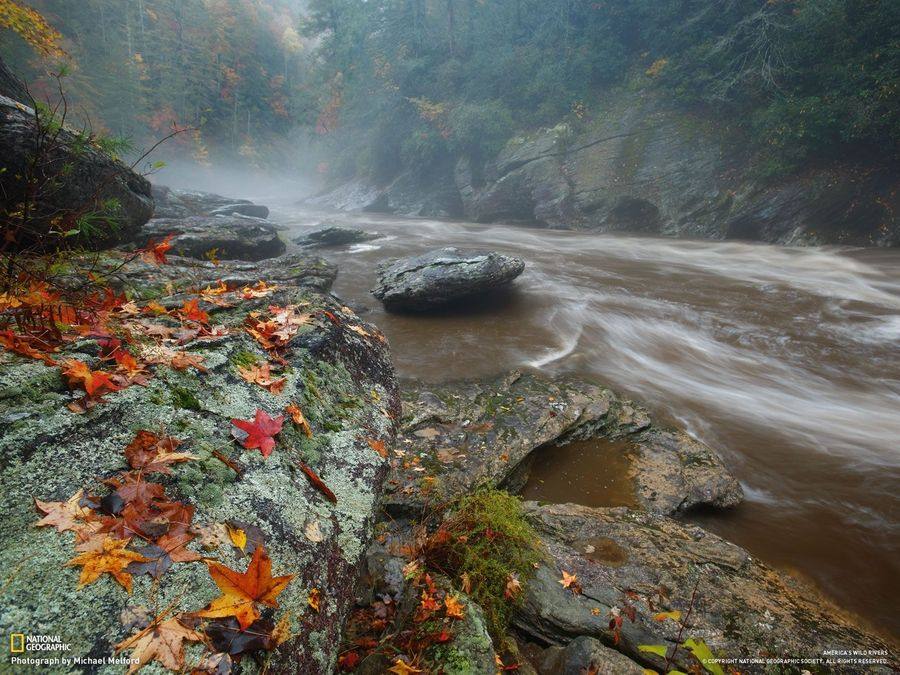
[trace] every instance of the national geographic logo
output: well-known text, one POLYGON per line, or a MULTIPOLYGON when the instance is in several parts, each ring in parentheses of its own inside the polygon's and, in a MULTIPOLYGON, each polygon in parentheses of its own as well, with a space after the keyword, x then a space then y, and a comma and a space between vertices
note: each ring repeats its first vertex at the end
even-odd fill
POLYGON ((67 652, 71 650, 71 644, 63 641, 61 635, 28 635, 21 633, 15 633, 10 635, 10 652, 14 654, 29 652, 67 652))

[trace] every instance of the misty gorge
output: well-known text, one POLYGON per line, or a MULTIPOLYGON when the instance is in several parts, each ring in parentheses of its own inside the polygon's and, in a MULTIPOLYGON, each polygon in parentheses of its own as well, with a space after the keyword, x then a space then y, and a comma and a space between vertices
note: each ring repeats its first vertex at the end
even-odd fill
POLYGON ((0 0, 0 630, 6 637, 0 673, 70 673, 557 675, 892 673, 900 667, 900 497, 900 4, 894 0, 0 0))

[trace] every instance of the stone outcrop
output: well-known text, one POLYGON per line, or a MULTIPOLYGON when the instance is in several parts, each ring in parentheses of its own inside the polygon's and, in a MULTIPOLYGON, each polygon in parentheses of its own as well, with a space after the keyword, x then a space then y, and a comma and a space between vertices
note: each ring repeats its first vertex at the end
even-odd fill
POLYGON ((389 309, 421 311, 445 305, 454 301, 487 293, 505 287, 523 272, 526 263, 520 259, 490 251, 467 251, 449 247, 419 255, 388 262, 379 266, 376 286, 371 292, 389 309))
MULTIPOLYGON (((784 244, 900 245, 900 173, 895 166, 868 166, 843 160, 806 167, 799 173, 766 180, 720 122, 666 107, 651 95, 621 92, 608 98, 592 119, 576 126, 564 124, 511 139, 497 156, 480 167, 461 159, 454 167, 451 190, 446 176, 424 181, 415 204, 396 197, 396 188, 369 185, 361 181, 320 194, 314 202, 335 208, 376 210, 406 215, 431 215, 420 204, 450 190, 460 206, 446 215, 481 222, 510 222, 603 232, 632 232, 681 237, 753 240, 784 244)), ((401 176, 394 183, 410 181, 410 177, 401 176)))
MULTIPOLYGON (((568 504, 542 505, 528 501, 525 512, 538 533, 548 555, 526 587, 524 599, 513 620, 517 630, 542 644, 565 646, 580 636, 592 637, 645 666, 661 672, 666 660, 641 646, 663 646, 670 651, 681 629, 677 619, 656 616, 662 612, 677 611, 689 622, 681 637, 681 643, 703 640, 715 656, 734 658, 763 658, 770 656, 817 659, 827 650, 880 649, 890 651, 890 646, 818 595, 813 589, 760 563, 741 548, 695 526, 685 525, 661 515, 621 508, 594 509, 568 504), (562 571, 577 576, 578 592, 562 587, 562 571), (622 618, 618 640, 609 621, 614 615, 622 618)), ((674 666, 686 672, 697 663, 687 647, 669 655, 674 666)), ((826 668, 834 672, 861 672, 855 668, 826 668)), ((864 672, 880 672, 876 664, 864 672)))
POLYGON ((36 203, 30 203, 29 232, 19 232, 14 245, 21 248, 41 246, 47 233, 62 226, 76 229, 77 219, 96 217, 100 223, 89 232, 73 237, 73 242, 96 250, 130 240, 153 214, 153 203, 149 182, 122 163, 81 138, 73 131, 63 127, 55 141, 37 140, 41 136, 33 108, 5 96, 0 96, 0 193, 4 194, 0 213, 19 211, 27 199, 24 179, 37 155, 41 168, 36 203), (77 216, 68 221, 65 216, 77 216))
POLYGON ((317 228, 294 239, 293 242, 303 247, 324 247, 339 246, 370 241, 380 237, 379 233, 369 232, 356 228, 333 225, 327 225, 317 228))
POLYGON ((403 419, 397 447, 404 455, 392 463, 384 506, 396 514, 417 512, 429 504, 450 502, 479 486, 503 487, 515 492, 526 483, 534 450, 577 439, 601 438, 630 440, 629 463, 636 503, 649 510, 669 514, 700 506, 731 507, 743 501, 742 489, 716 451, 680 432, 655 425, 646 410, 603 387, 573 379, 551 380, 541 375, 513 372, 493 380, 429 386, 418 385, 404 391, 403 419))
MULTIPOLYGON (((171 605, 175 610, 194 611, 207 605, 219 593, 204 562, 175 563, 157 583, 147 576, 135 576, 131 596, 107 575, 77 591, 78 568, 65 565, 75 554, 73 533, 33 526, 39 517, 33 500, 66 500, 80 488, 103 491, 102 480, 126 468, 123 450, 138 429, 161 430, 184 441, 180 448, 197 458, 176 466, 165 482, 167 492, 193 507, 195 526, 238 520, 263 537, 276 574, 296 575, 279 598, 279 615, 291 614, 293 638, 279 647, 268 666, 272 672, 329 672, 334 668, 342 626, 354 600, 353 579, 369 540, 387 464, 366 439, 390 444, 399 407, 397 387, 387 349, 374 327, 362 323, 348 310, 310 288, 323 286, 320 261, 296 258, 252 271, 245 265, 223 265, 222 275, 256 280, 281 267, 278 288, 264 297, 218 304, 200 300, 200 307, 209 313, 211 325, 223 325, 229 330, 205 337, 187 335, 177 348, 202 359, 206 372, 158 365, 146 383, 111 393, 84 414, 71 413, 65 405, 77 397, 64 386, 59 368, 0 351, 0 454, 5 458, 0 473, 0 564, 5 584, 0 623, 5 634, 29 630, 60 635, 72 646, 72 655, 107 657, 130 630, 119 621, 123 609, 147 607, 152 615, 171 605), (242 327, 247 312, 275 305, 300 304, 311 318, 289 343, 285 389, 276 394, 238 377, 237 364, 267 356, 242 327), (251 419, 258 408, 279 415, 290 401, 300 404, 311 426, 311 438, 286 424, 270 457, 241 449, 233 440, 231 418, 251 419), (300 460, 309 465, 335 494, 336 504, 327 501, 297 466, 300 460), (306 598, 313 587, 321 593, 320 611, 311 611, 306 598), (216 457, 217 453, 232 456, 240 473, 216 457)), ((130 283, 136 297, 167 303, 158 286, 150 286, 145 263, 132 263, 117 273, 121 283, 130 283)), ((247 567, 247 556, 228 544, 204 552, 195 540, 186 547, 241 571, 247 567)), ((53 356, 76 358, 98 368, 98 337, 85 337, 53 356)), ((161 268, 187 281, 205 265, 173 259, 174 266, 161 268)), ((188 663, 197 663, 202 647, 188 646, 188 663)), ((122 666, 107 665, 91 670, 100 673, 122 672, 122 666)), ((114 269, 121 258, 111 253, 107 264, 114 269)), ((144 319, 165 326, 167 317, 144 319)))
POLYGON ((159 242, 170 234, 176 235, 172 238, 172 252, 178 255, 197 258, 213 255, 218 259, 255 261, 280 255, 287 247, 280 237, 276 226, 261 219, 242 216, 190 216, 185 218, 162 218, 149 221, 141 230, 135 240, 140 247, 151 241, 159 242))

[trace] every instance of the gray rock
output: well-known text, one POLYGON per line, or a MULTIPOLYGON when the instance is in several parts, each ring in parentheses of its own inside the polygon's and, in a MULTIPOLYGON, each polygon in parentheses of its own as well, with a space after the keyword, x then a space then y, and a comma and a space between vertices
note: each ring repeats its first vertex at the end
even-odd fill
POLYGON ((456 248, 448 247, 419 255, 390 262, 379 267, 377 284, 372 293, 389 308, 419 311, 431 309, 459 299, 481 294, 506 286, 523 272, 525 264, 522 260, 494 252, 482 251, 464 251, 456 248))
POLYGON ((595 675, 644 675, 645 669, 624 655, 604 645, 596 639, 586 636, 582 636, 575 639, 564 648, 552 646, 545 651, 545 656, 540 665, 540 675, 584 675, 588 673, 595 675))
POLYGON ((239 215, 264 219, 268 218, 269 212, 268 206, 248 203, 234 203, 219 207, 210 211, 208 215, 218 216, 239 215))
MULTIPOLYGON (((159 581, 136 575, 131 596, 107 575, 78 591, 79 568, 64 566, 76 553, 72 533, 32 525, 39 518, 32 499, 65 500, 81 487, 101 491, 103 479, 126 468, 123 450, 137 429, 165 429, 200 459, 175 466, 170 480, 163 476, 168 494, 195 507, 194 523, 202 526, 236 519, 262 531, 275 574, 297 575, 278 598, 277 617, 292 615, 294 637, 271 655, 271 672, 325 673, 334 671, 342 628, 354 602, 353 578, 370 539, 387 463, 370 447, 365 438, 393 441, 392 419, 400 415, 397 387, 386 345, 349 329, 353 327, 375 332, 328 297, 309 291, 307 280, 284 275, 273 295, 222 307, 201 300, 201 307, 211 315, 210 324, 229 327, 228 334, 189 341, 176 347, 202 357, 208 372, 178 371, 159 365, 145 386, 133 386, 110 394, 86 414, 73 414, 65 406, 75 395, 66 390, 57 368, 3 351, 0 359, 0 445, 4 461, 0 471, 0 567, 5 585, 0 611, 0 629, 6 634, 30 626, 64 637, 75 655, 106 655, 130 633, 118 619, 125 607, 171 608, 177 611, 196 611, 220 594, 203 562, 175 563, 159 581), (286 357, 289 368, 284 391, 276 395, 239 378, 234 362, 251 354, 264 361, 266 355, 242 328, 246 312, 301 302, 314 319, 297 334, 286 357), (278 415, 291 400, 301 405, 314 431, 310 440, 286 423, 269 458, 236 447, 230 433, 232 418, 251 419, 258 408, 278 415), (298 458, 308 463, 336 495, 337 503, 328 502, 297 468, 298 458), (234 458, 245 467, 240 477, 212 455, 214 449, 234 458), (321 611, 311 612, 306 601, 312 587, 321 591, 321 611), (183 408, 174 392, 187 392, 196 404, 183 408), (341 313, 340 327, 323 316, 325 312, 341 313), (34 411, 32 418, 16 419, 20 411, 34 411)), ((202 553, 240 571, 246 569, 247 557, 228 545, 202 553)), ((98 366, 89 340, 66 346, 58 358, 74 357, 98 366)), ((205 648, 195 643, 187 647, 187 663, 196 664, 205 648)), ((122 672, 120 664, 91 668, 102 675, 122 672)), ((148 277, 140 266, 132 280, 142 285, 148 277)), ((133 277, 128 264, 120 273, 125 281, 133 277)), ((194 266, 181 270, 184 280, 190 280, 194 266)), ((262 267, 254 277, 266 278, 262 267)))
MULTIPOLYGON (((863 644, 869 649, 890 649, 880 637, 865 630, 809 587, 760 563, 741 548, 695 526, 685 525, 664 516, 622 508, 594 509, 569 504, 543 505, 528 501, 525 506, 527 516, 537 530, 548 556, 525 587, 524 600, 512 620, 519 631, 540 643, 564 646, 578 636, 591 636, 642 664, 663 673, 664 659, 638 647, 642 645, 665 645, 670 649, 679 632, 679 623, 674 619, 655 620, 657 613, 678 610, 683 618, 692 610, 681 640, 702 639, 715 654, 732 658, 778 656, 821 658, 824 649, 852 650, 863 644), (576 575, 582 591, 576 594, 559 584, 563 571, 576 575), (622 617, 621 634, 617 643, 609 621, 616 613, 622 617), (690 601, 696 583, 696 596, 691 608, 690 601)), ((675 666, 687 673, 696 663, 684 647, 672 659, 675 666)))
POLYGON ((152 184, 152 194, 155 206, 153 214, 155 218, 185 218, 195 214, 187 205, 179 199, 169 187, 160 185, 152 184))
POLYGON ((308 247, 317 247, 338 246, 368 241, 380 238, 380 234, 359 229, 334 225, 328 225, 316 229, 294 239, 294 243, 308 247))
POLYGON ((192 216, 179 219, 153 219, 143 227, 135 241, 140 246, 146 245, 150 240, 159 241, 169 234, 177 235, 172 239, 172 253, 188 257, 202 258, 215 251, 217 259, 232 259, 253 261, 277 256, 285 252, 286 246, 279 236, 277 227, 264 220, 240 216, 192 216))
POLYGON ((629 439, 629 469, 636 503, 648 510, 668 514, 684 511, 699 505, 726 507, 740 503, 744 497, 740 485, 714 450, 679 431, 654 425, 647 411, 606 388, 571 378, 552 380, 536 374, 513 372, 496 379, 431 386, 412 384, 403 391, 403 420, 396 447, 406 454, 393 462, 384 504, 395 513, 416 512, 430 503, 449 502, 479 485, 500 486, 514 492, 526 484, 534 451, 552 452, 553 445, 589 438, 629 439))
POLYGON ((253 204, 250 200, 226 197, 213 193, 195 190, 173 189, 172 194, 176 197, 191 210, 192 215, 208 215, 215 209, 231 205, 240 204, 253 204))
POLYGON ((0 61, 0 95, 5 96, 16 101, 30 104, 30 98, 24 84, 8 67, 1 58, 0 61))
MULTIPOLYGON (((100 231, 87 238, 79 237, 77 243, 93 249, 99 249, 129 240, 153 214, 153 203, 149 181, 91 145, 79 141, 73 132, 63 128, 56 142, 41 160, 46 166, 71 166, 71 170, 49 177, 59 183, 41 192, 40 204, 33 208, 31 226, 36 230, 32 236, 22 235, 11 245, 24 248, 43 243, 42 235, 51 229, 51 220, 62 212, 98 213, 111 216, 114 225, 100 225, 100 231), (117 205, 110 214, 101 204, 113 200, 117 205)), ((4 96, 0 96, 0 193, 4 194, 0 215, 8 209, 18 210, 26 195, 21 176, 25 176, 35 152, 37 133, 33 109, 4 96)))

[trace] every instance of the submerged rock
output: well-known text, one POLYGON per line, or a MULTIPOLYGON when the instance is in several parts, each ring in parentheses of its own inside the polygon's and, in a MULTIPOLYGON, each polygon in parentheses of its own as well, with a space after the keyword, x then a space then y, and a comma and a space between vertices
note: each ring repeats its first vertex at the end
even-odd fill
POLYGON ((450 246, 423 254, 386 263, 379 267, 377 285, 371 292, 389 308, 420 311, 429 309, 506 286, 523 272, 525 265, 523 260, 495 252, 483 251, 464 251, 450 246))
MULTIPOLYGON (((659 644, 670 650, 679 635, 680 624, 673 618, 656 619, 656 614, 676 610, 688 623, 680 640, 703 640, 715 655, 729 658, 778 656, 822 658, 824 650, 890 649, 879 636, 867 632, 809 587, 756 561, 745 550, 695 526, 686 525, 660 515, 621 508, 595 509, 568 504, 542 505, 528 501, 525 510, 549 555, 525 587, 524 601, 514 616, 514 625, 520 632, 543 644, 565 645, 578 636, 590 636, 661 673, 666 660, 638 647, 659 644), (581 592, 569 591, 560 582, 563 571, 575 575, 581 592), (618 614, 622 619, 620 635, 617 640, 609 620, 618 614), (696 584, 696 597, 690 602, 696 584)), ((671 660, 677 668, 689 673, 696 663, 684 647, 671 660)))
POLYGON ((212 254, 219 259, 232 259, 254 261, 277 256, 285 251, 286 245, 279 236, 277 227, 263 220, 241 216, 192 216, 184 219, 153 219, 142 228, 136 240, 139 245, 146 245, 150 240, 159 241, 170 234, 176 235, 171 241, 173 254, 204 259, 212 254))
MULTIPOLYGON (((5 583, 0 626, 5 635, 33 627, 71 644, 71 655, 106 657, 132 631, 119 620, 122 609, 148 607, 152 616, 168 606, 175 611, 198 611, 220 594, 202 561, 174 563, 159 581, 135 575, 131 596, 107 574, 78 591, 78 568, 65 565, 76 553, 73 533, 33 525, 39 518, 33 499, 68 500, 80 487, 104 495, 102 481, 127 467, 122 451, 139 429, 162 430, 184 442, 178 447, 197 458, 172 467, 173 475, 162 477, 167 494, 193 507, 195 526, 240 521, 254 537, 263 537, 276 574, 296 575, 279 597, 276 619, 290 615, 292 638, 275 651, 268 665, 271 672, 333 672, 341 629, 354 601, 353 579, 368 542, 387 465, 366 439, 390 444, 399 407, 396 382, 386 346, 375 330, 329 298, 308 290, 319 278, 291 277, 285 265, 275 291, 239 302, 232 296, 214 296, 230 307, 200 300, 200 309, 209 313, 211 326, 226 325, 227 333, 186 338, 177 348, 202 359, 206 372, 158 365, 146 384, 111 393, 85 414, 71 413, 65 405, 77 397, 64 386, 59 368, 0 351, 0 513, 0 570, 5 583), (272 305, 300 304, 310 319, 290 341, 284 389, 275 394, 238 376, 237 364, 265 363, 266 354, 241 326, 249 310, 266 311, 272 305), (297 402, 311 425, 311 438, 286 423, 269 458, 238 447, 231 436, 232 418, 251 419, 258 408, 278 416, 289 402, 297 402), (302 459, 336 495, 336 505, 329 502, 298 467, 302 459), (312 611, 306 599, 315 587, 322 597, 320 610, 312 611), (216 453, 232 457, 240 473, 221 461, 216 453), (329 319, 325 312, 341 316, 340 324, 329 319)), ((249 558, 229 544, 203 551, 195 539, 187 548, 243 572, 249 558)), ((99 368, 97 338, 87 338, 65 348, 58 358, 73 357, 99 368)), ((143 288, 149 278, 143 266, 131 263, 118 273, 120 278, 143 288)), ((233 265, 222 271, 265 279, 267 269, 233 265)), ((188 282, 201 266, 192 263, 184 267, 163 267, 188 282)), ((187 663, 197 663, 204 648, 194 643, 187 647, 187 663)), ((121 673, 122 666, 106 665, 90 672, 121 673)), ((178 326, 165 316, 145 321, 178 326)))
POLYGON ((314 230, 294 239, 294 243, 308 247, 318 247, 337 246, 368 241, 379 238, 381 234, 365 231, 360 229, 333 225, 329 225, 314 230))
POLYGON ((533 452, 539 448, 552 453, 552 445, 578 439, 601 438, 627 438, 630 442, 628 453, 635 500, 641 507, 662 513, 675 513, 700 505, 724 507, 739 504, 743 498, 741 487, 714 450, 681 432, 655 426, 646 410, 603 387, 573 379, 552 380, 540 375, 513 372, 494 380, 454 383, 404 391, 404 416, 397 447, 405 455, 395 462, 386 488, 385 505, 396 512, 416 511, 428 504, 450 501, 481 485, 500 486, 515 492, 527 482, 533 452))

